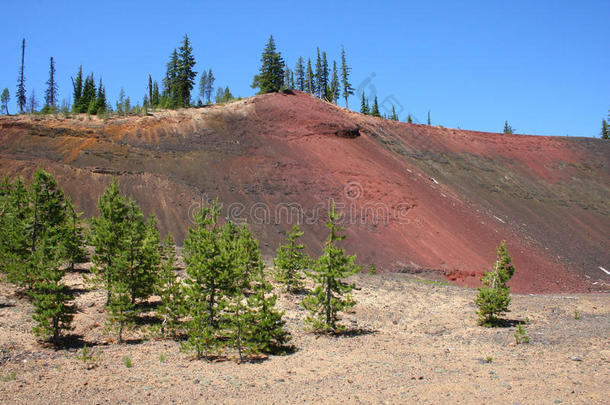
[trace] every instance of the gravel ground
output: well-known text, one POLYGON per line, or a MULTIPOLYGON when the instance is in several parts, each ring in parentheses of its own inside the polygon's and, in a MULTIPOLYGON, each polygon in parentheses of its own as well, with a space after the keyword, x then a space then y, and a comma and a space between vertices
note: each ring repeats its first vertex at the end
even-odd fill
POLYGON ((263 358, 237 365, 233 356, 215 361, 195 360, 180 352, 178 342, 142 339, 143 333, 137 330, 130 332, 131 343, 118 345, 104 331, 103 291, 87 291, 79 274, 70 274, 67 281, 78 290, 75 332, 82 339, 69 348, 56 351, 37 342, 32 334, 31 305, 17 296, 12 286, 0 283, 0 403, 12 404, 119 403, 333 403, 496 403, 501 404, 562 403, 607 404, 610 396, 610 300, 608 294, 568 295, 514 295, 509 320, 522 321, 532 342, 516 346, 513 327, 488 329, 476 326, 473 299, 476 291, 403 275, 359 275, 353 278, 359 289, 354 294, 358 304, 344 319, 344 324, 360 332, 339 337, 317 336, 303 331, 304 312, 298 305, 302 297, 280 293, 280 301, 297 350, 292 354, 263 358), (97 367, 88 370, 77 358, 83 341, 98 355, 97 367), (125 367, 124 356, 131 358, 132 367, 125 367))

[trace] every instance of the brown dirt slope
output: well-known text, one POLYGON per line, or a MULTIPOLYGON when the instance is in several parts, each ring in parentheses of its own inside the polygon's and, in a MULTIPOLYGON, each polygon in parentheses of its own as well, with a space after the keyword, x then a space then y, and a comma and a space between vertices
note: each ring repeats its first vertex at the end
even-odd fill
POLYGON ((595 139, 493 134, 393 122, 354 113, 298 92, 291 94, 270 94, 209 108, 161 112, 142 117, 111 118, 104 121, 94 118, 0 117, 0 168, 4 173, 28 175, 40 164, 57 176, 63 186, 87 215, 94 215, 98 197, 114 175, 119 177, 124 191, 134 196, 147 213, 156 213, 163 230, 171 232, 179 241, 184 237, 193 212, 205 198, 220 198, 232 219, 248 219, 260 240, 264 253, 271 254, 295 221, 304 221, 307 245, 316 254, 325 236, 324 212, 333 199, 346 215, 347 250, 357 253, 361 264, 373 262, 386 271, 410 272, 435 271, 458 283, 475 286, 482 272, 492 264, 497 244, 505 238, 518 270, 511 285, 516 292, 544 292, 605 290, 610 279, 599 267, 610 268, 609 230, 610 226, 610 143, 595 139))

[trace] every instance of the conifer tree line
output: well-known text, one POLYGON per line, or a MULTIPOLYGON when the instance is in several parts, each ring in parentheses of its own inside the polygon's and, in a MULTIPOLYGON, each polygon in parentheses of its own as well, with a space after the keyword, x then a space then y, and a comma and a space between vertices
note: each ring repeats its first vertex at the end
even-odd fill
POLYGON ((252 88, 259 88, 259 94, 279 91, 285 89, 293 89, 309 93, 317 97, 336 104, 341 96, 344 100, 348 108, 348 96, 355 94, 349 79, 351 68, 347 64, 345 50, 342 46, 341 57, 341 66, 339 67, 336 61, 329 62, 326 51, 321 52, 318 46, 315 62, 315 71, 312 67, 311 57, 307 59, 307 66, 303 57, 299 57, 293 70, 288 66, 277 49, 274 39, 271 35, 261 55, 261 65, 258 74, 254 76, 252 88))
MULTIPOLYGON (((26 49, 25 38, 21 44, 21 60, 15 96, 19 113, 30 113, 55 114, 60 112, 64 115, 86 113, 92 115, 106 115, 112 113, 120 115, 134 113, 146 113, 149 109, 162 108, 179 108, 209 104, 214 101, 224 103, 237 99, 226 86, 218 89, 214 99, 215 80, 212 69, 204 70, 199 81, 200 95, 194 101, 191 97, 197 73, 194 69, 196 64, 191 43, 186 34, 180 46, 174 49, 166 66, 166 72, 161 85, 149 75, 145 94, 141 103, 134 103, 126 96, 123 88, 114 107, 106 99, 106 90, 101 77, 97 82, 93 73, 84 76, 82 64, 72 79, 72 95, 69 102, 65 99, 59 106, 59 90, 55 60, 50 56, 49 65, 49 73, 41 109, 34 89, 26 93, 25 63, 26 49)), ((0 113, 9 114, 8 103, 12 97, 7 87, 1 93, 0 113)))
MULTIPOLYGON (((115 111, 106 98, 106 90, 101 77, 97 85, 92 72, 84 78, 81 64, 75 78, 71 77, 73 89, 72 104, 64 99, 61 106, 58 105, 59 95, 54 56, 49 58, 49 78, 45 83, 44 102, 39 113, 50 114, 61 112, 65 115, 71 113, 86 113, 92 115, 103 115, 115 112, 120 115, 132 113, 147 113, 149 109, 164 108, 174 109, 216 103, 223 104, 240 98, 233 95, 228 86, 218 88, 213 98, 215 78, 212 69, 203 69, 199 81, 199 96, 193 99, 191 94, 196 83, 195 79, 198 72, 194 70, 196 63, 193 53, 193 48, 188 35, 184 35, 181 45, 173 50, 166 65, 166 72, 161 85, 149 75, 145 93, 141 104, 133 104, 122 88, 115 111)), ((255 75, 251 87, 259 89, 259 94, 289 89, 294 89, 309 93, 317 97, 336 104, 341 97, 345 100, 345 108, 349 108, 348 98, 355 93, 350 80, 351 67, 347 63, 345 48, 341 46, 340 65, 334 59, 330 65, 326 52, 317 47, 314 65, 310 56, 306 60, 301 56, 297 59, 294 69, 290 68, 277 49, 272 34, 263 51, 259 73, 255 75)), ((27 97, 25 70, 26 41, 23 37, 21 44, 21 58, 15 95, 19 113, 36 113, 40 104, 33 88, 27 97)), ((394 105, 390 114, 381 114, 377 97, 374 96, 372 107, 362 91, 360 113, 396 121, 400 120, 394 105)), ((8 103, 11 99, 9 88, 4 88, 0 94, 0 113, 9 114, 8 103)), ((601 139, 610 139, 610 113, 607 120, 602 118, 601 139)), ((503 132, 509 134, 513 130, 506 121, 503 132)), ((409 113, 405 122, 412 123, 414 118, 409 113)), ((430 112, 428 110, 427 125, 431 125, 430 112)))
POLYGON ((105 89, 101 77, 97 88, 96 86, 93 72, 84 78, 83 77, 83 69, 81 64, 75 78, 72 78, 73 86, 73 98, 72 111, 75 113, 87 113, 92 115, 103 114, 107 111, 108 107, 105 94, 105 89))

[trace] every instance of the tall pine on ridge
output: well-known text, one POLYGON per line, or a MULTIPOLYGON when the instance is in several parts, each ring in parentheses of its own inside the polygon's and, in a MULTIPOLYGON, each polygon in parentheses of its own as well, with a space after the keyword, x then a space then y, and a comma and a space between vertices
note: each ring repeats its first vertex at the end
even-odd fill
POLYGON ((54 58, 50 56, 49 78, 46 83, 47 87, 45 94, 45 105, 42 112, 55 112, 57 109, 57 96, 58 86, 55 77, 55 65, 54 58))
POLYGON ((21 58, 21 62, 19 75, 17 89, 16 98, 17 96, 17 101, 20 113, 24 113, 27 99, 26 98, 25 80, 24 71, 25 49, 25 38, 23 38, 22 42, 21 51, 22 49, 21 58))
POLYGON ((262 94, 266 93, 279 91, 282 87, 284 80, 284 73, 285 65, 280 52, 277 51, 273 36, 271 35, 261 57, 261 66, 258 74, 254 76, 253 82, 251 86, 253 88, 259 88, 258 94, 262 94))
POLYGON ((347 64, 346 60, 345 51, 344 47, 342 45, 341 60, 341 83, 343 87, 343 91, 342 95, 345 100, 345 105, 348 109, 348 97, 354 94, 354 90, 351 85, 349 81, 349 76, 351 69, 347 64))

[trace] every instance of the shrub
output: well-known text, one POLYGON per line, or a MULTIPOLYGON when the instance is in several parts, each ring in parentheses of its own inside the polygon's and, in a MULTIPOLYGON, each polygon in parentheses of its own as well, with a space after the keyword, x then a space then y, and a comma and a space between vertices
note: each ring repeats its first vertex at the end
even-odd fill
POLYGON ((122 359, 123 363, 127 369, 132 367, 132 361, 130 357, 128 356, 123 356, 122 359))
POLYGON ((515 339, 517 344, 529 343, 530 339, 525 329, 522 325, 518 325, 514 334, 515 339))
POLYGON ((86 369, 89 370, 97 367, 99 360, 102 354, 98 352, 94 352, 85 344, 84 344, 80 354, 75 357, 80 360, 84 364, 86 369))

